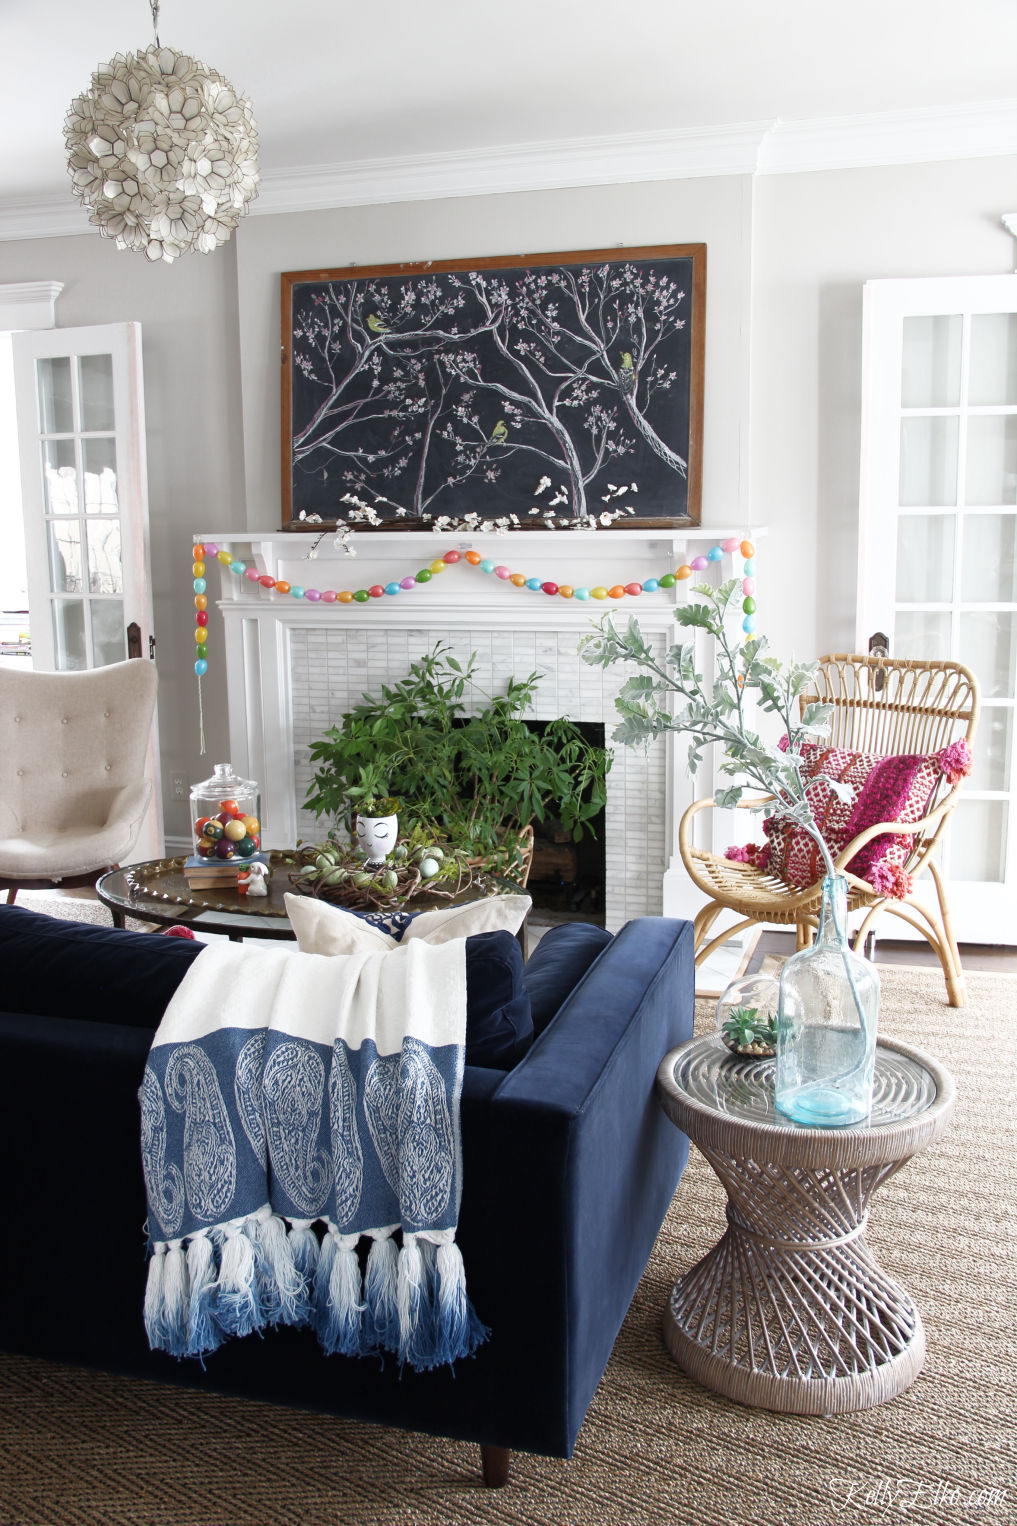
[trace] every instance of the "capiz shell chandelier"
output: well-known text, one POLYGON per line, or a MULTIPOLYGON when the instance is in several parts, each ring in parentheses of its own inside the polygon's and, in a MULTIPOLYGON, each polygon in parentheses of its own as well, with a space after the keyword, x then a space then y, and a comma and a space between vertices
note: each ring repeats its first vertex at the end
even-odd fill
POLYGON ((144 252, 149 259, 169 262, 192 249, 207 254, 228 239, 258 191, 258 136, 251 105, 222 75, 194 58, 160 45, 158 35, 159 0, 149 0, 156 42, 138 54, 117 55, 93 73, 90 89, 71 102, 64 127, 73 191, 90 210, 90 221, 121 248, 144 252))

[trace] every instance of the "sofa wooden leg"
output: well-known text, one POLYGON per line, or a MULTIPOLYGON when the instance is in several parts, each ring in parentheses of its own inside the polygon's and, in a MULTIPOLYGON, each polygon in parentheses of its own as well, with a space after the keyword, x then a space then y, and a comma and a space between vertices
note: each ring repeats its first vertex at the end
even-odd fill
POLYGON ((505 1486, 509 1481, 510 1449, 494 1445, 480 1444, 484 1485, 489 1488, 499 1488, 505 1486))

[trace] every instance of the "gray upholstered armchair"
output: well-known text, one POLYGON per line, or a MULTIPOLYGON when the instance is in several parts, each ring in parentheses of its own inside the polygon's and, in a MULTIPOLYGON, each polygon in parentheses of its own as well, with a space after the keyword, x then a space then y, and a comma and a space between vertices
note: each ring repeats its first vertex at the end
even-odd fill
POLYGON ((4 743, 0 757, 0 888, 7 888, 7 901, 13 901, 19 888, 79 878, 123 861, 135 843, 152 794, 152 782, 144 774, 158 679, 153 661, 135 659, 99 668, 67 673, 0 671, 0 722, 4 743))

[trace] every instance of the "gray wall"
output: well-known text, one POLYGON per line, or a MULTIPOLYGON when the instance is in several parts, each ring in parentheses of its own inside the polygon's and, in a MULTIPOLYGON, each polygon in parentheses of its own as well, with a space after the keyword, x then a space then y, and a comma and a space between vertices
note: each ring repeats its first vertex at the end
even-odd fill
MULTIPOLYGON (((765 524, 770 534, 760 544, 761 623, 781 656, 853 646, 860 398, 861 287, 871 277, 1004 272, 1014 267, 1014 240, 1000 227, 1000 214, 1017 206, 1017 157, 768 177, 739 176, 373 206, 296 215, 249 217, 226 248, 163 267, 120 252, 96 235, 0 244, 0 283, 47 279, 66 283, 56 310, 60 326, 134 319, 143 327, 156 630, 159 647, 164 793, 174 770, 201 779, 227 747, 221 628, 213 622, 205 711, 209 756, 199 758, 190 615, 189 546, 194 531, 279 528, 279 273, 349 265, 647 244, 704 242, 708 245, 703 524, 765 524)), ((186 813, 167 799, 166 831, 185 831, 186 813)))

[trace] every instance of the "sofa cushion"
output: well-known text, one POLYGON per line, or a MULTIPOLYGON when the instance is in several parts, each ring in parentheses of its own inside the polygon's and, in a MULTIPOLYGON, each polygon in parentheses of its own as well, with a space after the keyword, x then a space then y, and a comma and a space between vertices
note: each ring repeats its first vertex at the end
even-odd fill
MULTIPOLYGON (((16 906, 0 905, 0 987, 5 1010, 39 1016, 59 1016, 154 1029, 182 978, 205 945, 201 941, 132 932, 94 924, 66 921, 16 906)), ((509 932, 490 932, 466 938, 467 1010, 467 1064, 509 1070, 529 1047, 533 1033, 527 992, 522 982, 522 958, 518 941, 509 932)))
POLYGON ((523 970, 523 981, 529 996, 534 1034, 539 1035, 550 1023, 565 1000, 603 950, 612 940, 613 934, 592 923, 572 922, 554 927, 544 934, 523 970))

